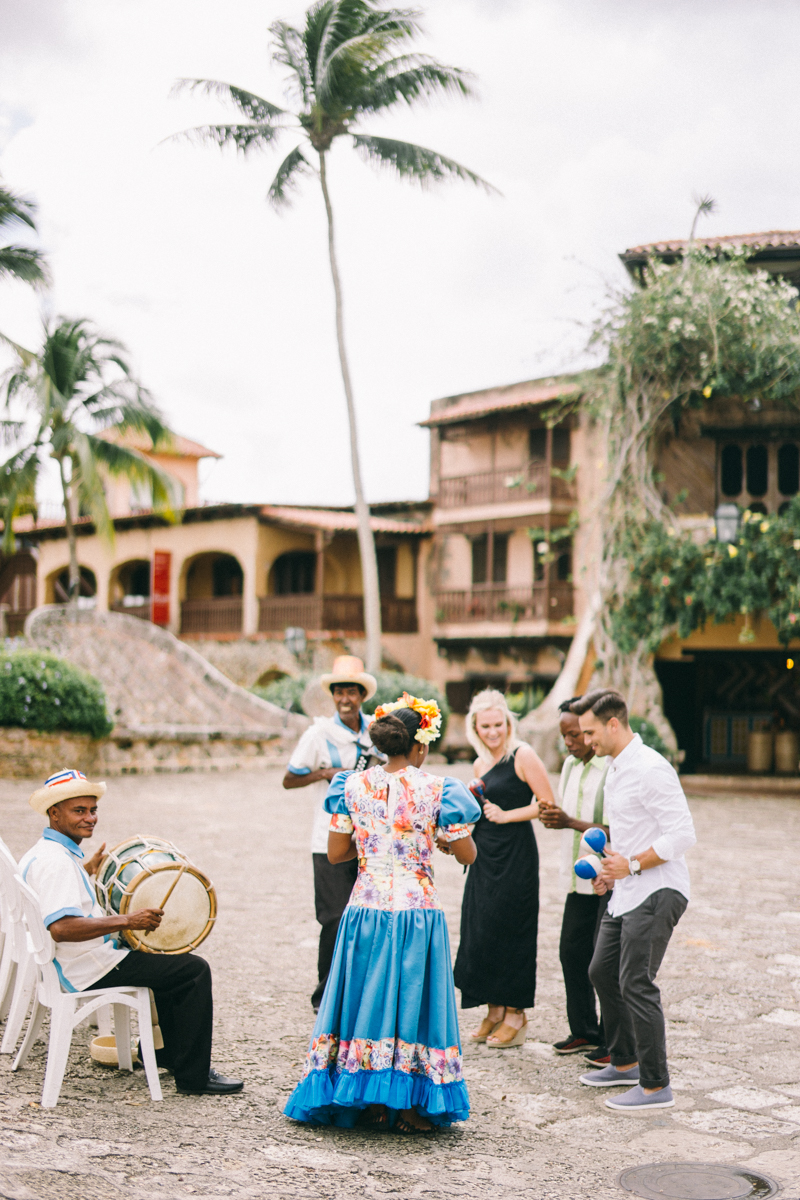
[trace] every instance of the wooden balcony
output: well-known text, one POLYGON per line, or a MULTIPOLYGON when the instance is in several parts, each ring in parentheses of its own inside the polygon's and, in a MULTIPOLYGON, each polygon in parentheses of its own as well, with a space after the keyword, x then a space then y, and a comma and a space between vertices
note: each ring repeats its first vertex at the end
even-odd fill
POLYGON ((450 509, 504 503, 510 503, 533 499, 542 499, 574 501, 576 496, 575 484, 549 474, 546 462, 532 461, 527 464, 507 470, 479 473, 440 480, 438 503, 440 507, 450 509))
POLYGON ((120 613, 149 621, 151 618, 151 604, 149 598, 146 602, 134 605, 125 605, 121 603, 110 604, 110 611, 120 613))
POLYGON ((518 588, 496 585, 476 586, 468 590, 438 592, 436 596, 436 619, 439 624, 455 625, 481 622, 512 623, 535 620, 558 621, 573 614, 573 587, 570 583, 541 584, 518 588))
MULTIPOLYGON (((362 596, 298 594, 264 597, 259 599, 259 632, 282 632, 288 627, 294 626, 309 630, 341 630, 359 632, 364 630, 363 600, 362 596)), ((381 602, 382 628, 385 633, 417 633, 416 598, 382 597, 381 602)))
POLYGON ((198 634, 241 633, 243 620, 243 601, 241 596, 231 596, 206 599, 184 600, 181 604, 180 634, 198 634))

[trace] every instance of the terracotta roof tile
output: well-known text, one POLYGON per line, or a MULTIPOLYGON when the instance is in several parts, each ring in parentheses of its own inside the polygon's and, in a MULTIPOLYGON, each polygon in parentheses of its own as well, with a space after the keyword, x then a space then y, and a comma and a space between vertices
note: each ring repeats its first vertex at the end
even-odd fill
POLYGON ((430 418, 418 423, 424 427, 433 427, 478 418, 493 413, 538 406, 561 398, 576 397, 581 390, 576 383, 537 380, 524 382, 446 398, 434 402, 430 418))
MULTIPOLYGON (((266 505, 261 508, 260 513, 262 518, 276 521, 282 524, 334 531, 357 531, 357 518, 355 512, 348 510, 317 509, 289 506, 266 505)), ((425 529, 423 522, 401 520, 380 516, 372 516, 370 522, 373 532, 392 533, 422 533, 425 529)))

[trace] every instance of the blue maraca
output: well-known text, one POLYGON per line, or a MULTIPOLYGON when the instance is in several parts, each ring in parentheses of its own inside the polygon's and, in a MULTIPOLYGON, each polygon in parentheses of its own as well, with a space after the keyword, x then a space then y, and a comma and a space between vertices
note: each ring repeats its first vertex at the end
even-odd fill
POLYGON ((607 838, 603 829, 598 827, 592 827, 584 832, 581 840, 586 843, 595 854, 603 856, 607 843, 607 838))
POLYGON ((602 867, 600 859, 596 855, 592 854, 578 859, 574 866, 575 873, 580 879, 590 880, 597 877, 601 873, 602 867))

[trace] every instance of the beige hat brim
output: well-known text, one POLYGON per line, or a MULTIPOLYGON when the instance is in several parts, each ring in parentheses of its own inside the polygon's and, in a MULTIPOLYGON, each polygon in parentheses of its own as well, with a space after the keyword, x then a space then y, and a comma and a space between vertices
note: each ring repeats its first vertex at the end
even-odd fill
POLYGON ((369 700, 377 690, 377 681, 372 675, 365 672, 344 675, 335 673, 325 674, 320 677, 320 685, 330 693, 334 684, 346 685, 353 684, 359 685, 365 689, 366 694, 364 699, 369 700))
POLYGON ((52 806, 70 798, 89 796, 99 799, 106 793, 106 782, 93 783, 87 780, 68 780, 63 783, 48 787, 39 788, 29 797, 29 805, 37 812, 44 816, 52 806))

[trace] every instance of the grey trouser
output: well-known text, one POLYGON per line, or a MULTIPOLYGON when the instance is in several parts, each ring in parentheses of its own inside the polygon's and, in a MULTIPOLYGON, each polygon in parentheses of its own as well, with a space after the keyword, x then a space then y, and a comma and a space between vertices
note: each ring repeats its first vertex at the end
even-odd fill
POLYGON ((665 1028, 660 992, 654 981, 661 964, 674 928, 687 907, 687 899, 675 889, 664 888, 653 893, 636 908, 618 917, 605 914, 602 919, 594 953, 589 969, 589 976, 599 997, 612 1066, 623 1066, 639 1061, 640 1083, 643 1088, 664 1088, 669 1082, 666 1053, 665 1028))

